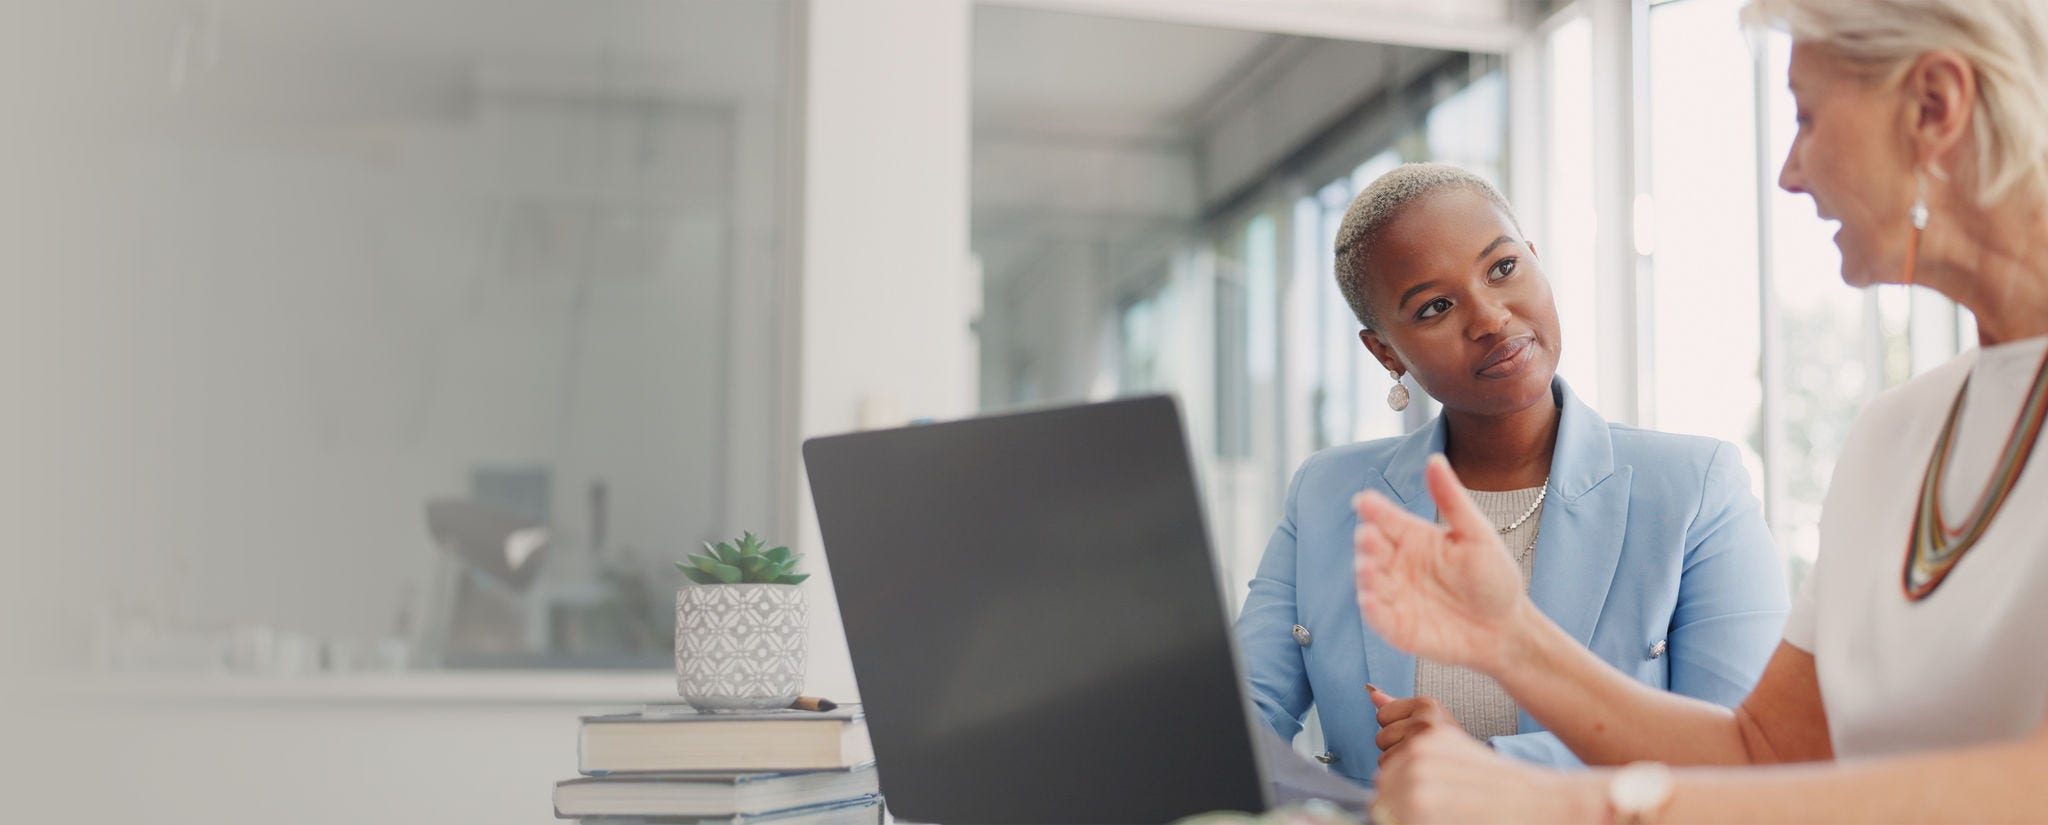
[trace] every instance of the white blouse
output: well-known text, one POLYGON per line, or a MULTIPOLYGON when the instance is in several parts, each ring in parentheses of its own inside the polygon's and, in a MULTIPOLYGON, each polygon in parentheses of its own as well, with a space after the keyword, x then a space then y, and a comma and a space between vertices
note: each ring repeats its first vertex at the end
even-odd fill
POLYGON ((1965 353, 1873 401, 1853 426, 1834 474, 1820 524, 1820 556, 1788 618, 1785 640, 1814 654, 1835 755, 1847 759, 2019 738, 2036 731, 2048 710, 2048 442, 2038 445, 1993 524, 1933 593, 1917 603, 1906 599, 1902 578, 1917 498, 1932 450, 1965 377, 1970 378, 1941 500, 1942 511, 1952 525, 1967 517, 1983 492, 2048 345, 2047 336, 1965 353))

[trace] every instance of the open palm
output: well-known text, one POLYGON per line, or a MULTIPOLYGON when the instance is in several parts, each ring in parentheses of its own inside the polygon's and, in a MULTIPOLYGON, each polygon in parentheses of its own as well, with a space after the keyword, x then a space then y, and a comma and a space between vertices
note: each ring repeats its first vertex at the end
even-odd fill
POLYGON ((1475 505, 1441 456, 1432 458, 1425 472, 1429 489, 1448 527, 1440 527, 1410 514, 1383 496, 1368 491, 1355 502, 1362 522, 1355 539, 1357 589, 1363 618, 1381 637, 1400 650, 1430 659, 1491 672, 1500 660, 1509 624, 1524 595, 1519 573, 1492 526, 1475 505))

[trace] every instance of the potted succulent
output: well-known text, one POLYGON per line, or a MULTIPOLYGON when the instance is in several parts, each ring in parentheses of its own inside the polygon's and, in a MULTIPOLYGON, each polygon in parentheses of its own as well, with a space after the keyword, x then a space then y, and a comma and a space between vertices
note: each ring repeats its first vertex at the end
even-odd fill
POLYGON ((806 659, 807 609, 799 586, 809 575, 793 572, 801 557, 780 546, 765 550, 763 542, 750 532, 731 542, 705 543, 705 553, 675 564, 691 582, 677 591, 675 652, 678 690, 687 703, 702 711, 736 711, 786 707, 799 696, 804 678, 806 659))

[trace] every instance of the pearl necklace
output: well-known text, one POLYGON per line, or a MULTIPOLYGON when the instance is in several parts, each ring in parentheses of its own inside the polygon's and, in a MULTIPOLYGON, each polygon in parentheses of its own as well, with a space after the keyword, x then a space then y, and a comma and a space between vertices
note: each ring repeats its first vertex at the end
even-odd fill
POLYGON ((1497 528, 1498 534, 1505 535, 1522 526, 1541 506, 1547 495, 1548 477, 1540 487, 1537 497, 1525 511, 1509 525, 1497 528))
MULTIPOLYGON (((1540 488, 1537 497, 1521 515, 1506 526, 1497 528, 1497 533, 1503 537, 1520 527, 1540 509, 1547 495, 1548 483, 1550 479, 1547 476, 1540 488)), ((1524 560, 1534 548, 1536 544, 1536 537, 1532 537, 1530 543, 1518 553, 1513 556, 1518 563, 1524 560)), ((1538 533, 1540 536, 1540 525, 1538 533)))

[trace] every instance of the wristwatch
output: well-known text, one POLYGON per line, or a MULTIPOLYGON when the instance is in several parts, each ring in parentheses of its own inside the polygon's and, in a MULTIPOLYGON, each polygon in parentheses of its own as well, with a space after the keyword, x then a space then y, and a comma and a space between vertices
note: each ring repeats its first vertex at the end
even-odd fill
POLYGON ((1667 765, 1657 762, 1637 762, 1628 765, 1615 772, 1609 782, 1607 798, 1609 821, 1618 825, 1649 825, 1654 822, 1671 800, 1674 788, 1674 774, 1667 765))

